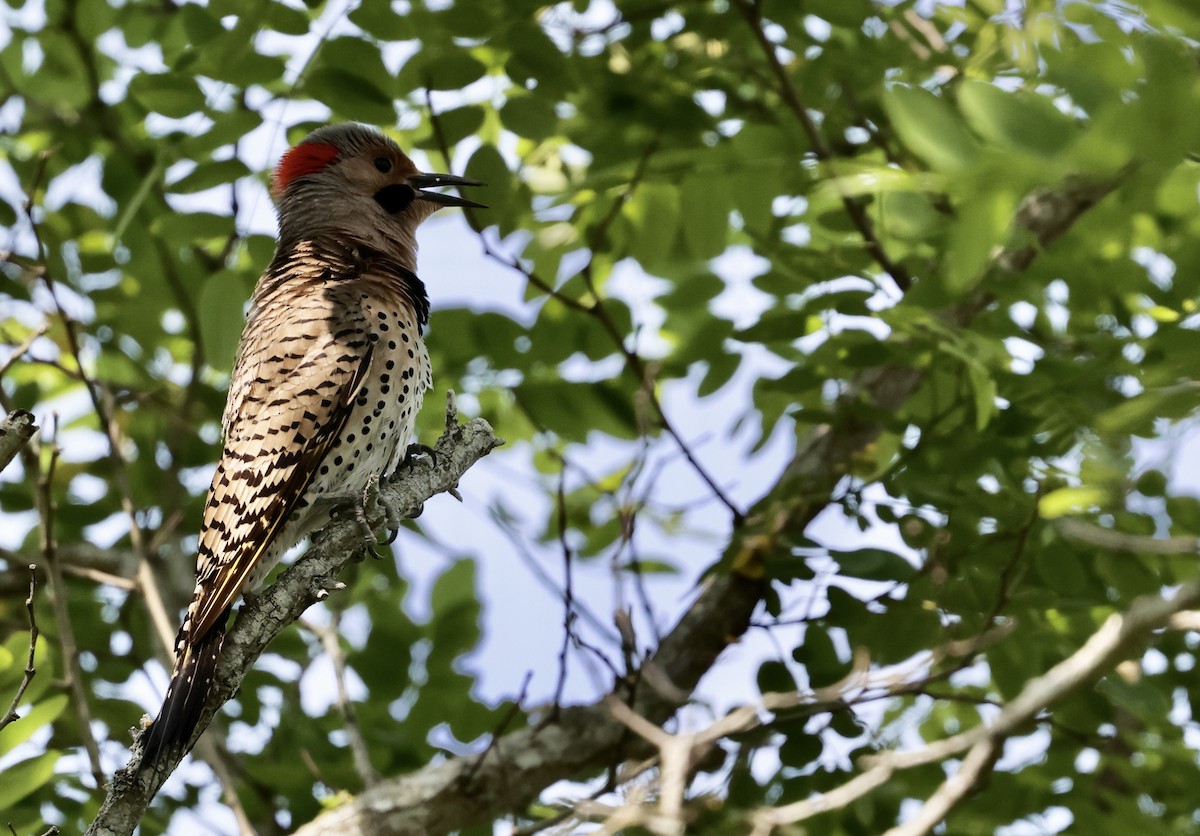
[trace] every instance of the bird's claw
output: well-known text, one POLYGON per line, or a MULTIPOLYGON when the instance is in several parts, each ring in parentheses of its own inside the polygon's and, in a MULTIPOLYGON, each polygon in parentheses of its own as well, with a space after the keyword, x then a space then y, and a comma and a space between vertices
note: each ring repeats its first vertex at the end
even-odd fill
POLYGON ((413 467, 417 461, 424 459, 428 459, 430 467, 436 467, 437 463, 437 453, 435 449, 423 444, 417 443, 413 443, 408 446, 404 459, 401 464, 402 468, 413 467))
POLYGON ((378 560, 380 556, 376 550, 378 539, 367 515, 374 510, 383 510, 379 495, 378 475, 372 475, 367 481, 362 493, 361 502, 354 504, 355 518, 364 539, 366 552, 378 560))

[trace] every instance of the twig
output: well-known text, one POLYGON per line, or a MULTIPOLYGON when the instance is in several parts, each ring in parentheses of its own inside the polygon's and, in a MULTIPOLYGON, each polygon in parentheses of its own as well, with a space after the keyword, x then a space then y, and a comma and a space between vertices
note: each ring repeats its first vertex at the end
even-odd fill
POLYGON ((1004 706, 991 725, 982 725, 914 750, 884 752, 861 759, 866 771, 838 788, 784 807, 761 810, 755 814, 753 836, 768 836, 775 827, 794 824, 822 812, 846 806, 888 781, 896 771, 936 763, 965 751, 972 750, 960 770, 963 781, 948 780, 925 804, 930 806, 928 815, 917 814, 923 829, 897 832, 908 834, 923 834, 937 824, 974 784, 966 779, 979 776, 1003 741, 1071 692, 1093 681, 1141 646, 1154 631, 1168 625, 1175 616, 1200 602, 1200 583, 1182 585, 1171 599, 1151 595, 1137 599, 1124 613, 1114 614, 1076 652, 1044 674, 1029 681, 1014 699, 1004 706))
POLYGON ((111 586, 128 591, 132 591, 138 588, 137 582, 133 580, 99 570, 86 567, 77 567, 64 562, 63 569, 64 573, 86 579, 98 584, 111 586))
MULTIPOLYGON (((43 323, 23 340, 18 346, 14 347, 9 355, 0 365, 0 377, 3 377, 11 367, 23 357, 29 350, 34 342, 46 333, 48 329, 48 325, 43 323)), ((1 470, 6 462, 0 461, 0 468, 1 470)))
POLYGON ((564 576, 563 600, 564 608, 563 628, 564 633, 558 657, 559 669, 554 698, 554 713, 560 708, 567 678, 568 654, 569 643, 573 633, 575 616, 574 610, 573 575, 572 553, 567 540, 567 513, 564 488, 565 472, 561 468, 556 495, 556 505, 558 520, 558 537, 562 552, 564 576))
POLYGON ((519 714, 528 694, 528 688, 533 676, 533 670, 526 672, 517 696, 491 733, 488 744, 479 756, 475 764, 466 774, 463 779, 465 784, 469 785, 489 755, 495 748, 496 743, 519 714))
POLYGON ((20 719, 17 711, 26 690, 36 674, 35 661, 35 655, 39 631, 36 621, 34 606, 34 598, 36 587, 36 564, 29 564, 29 591, 25 601, 28 617, 30 637, 27 661, 22 679, 8 709, 0 721, 0 730, 12 722, 20 719))
POLYGON ((319 639, 333 666, 337 693, 336 704, 349 739, 349 745, 354 766, 365 787, 370 787, 378 783, 380 776, 371 763, 368 748, 357 720, 356 713, 346 687, 346 658, 341 646, 340 627, 341 610, 330 606, 332 622, 328 627, 303 619, 299 622, 319 639))
MULTIPOLYGON (((658 145, 655 140, 650 142, 639 160, 629 183, 597 227, 589 242, 592 255, 579 272, 593 299, 589 305, 561 292, 518 260, 499 253, 490 244, 476 220, 474 209, 467 207, 464 211, 471 227, 477 232, 486 256, 521 274, 526 281, 548 296, 570 308, 593 317, 608 335, 630 371, 646 389, 647 398, 654 410, 661 428, 677 445, 692 468, 713 494, 729 510, 735 529, 744 521, 745 514, 701 463, 669 419, 652 385, 653 376, 641 356, 625 343, 625 337, 605 306, 595 287, 593 277, 595 250, 602 243, 608 228, 619 212, 620 206, 631 196, 646 173, 649 160, 658 145)), ((448 161, 450 157, 438 114, 434 111, 428 86, 426 96, 432 129, 442 154, 448 161)))
POLYGON ((22 452, 24 462, 35 485, 35 505, 39 518, 39 546, 49 585, 51 602, 63 655, 66 686, 80 721, 80 732, 97 788, 103 787, 105 782, 98 746, 91 727, 91 717, 75 633, 68 606, 68 595, 65 580, 56 555, 56 543, 54 537, 54 508, 52 488, 59 450, 56 440, 49 442, 49 459, 44 472, 41 468, 40 456, 27 449, 22 452))

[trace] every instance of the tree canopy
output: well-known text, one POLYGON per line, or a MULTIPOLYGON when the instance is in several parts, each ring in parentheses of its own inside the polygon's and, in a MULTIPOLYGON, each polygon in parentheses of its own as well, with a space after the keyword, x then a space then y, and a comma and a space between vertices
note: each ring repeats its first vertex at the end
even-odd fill
MULTIPOLYGON (((206 0, 9 0, 0 37, 0 404, 7 415, 0 449, 0 710, 0 813, 18 832, 185 833, 206 818, 242 833, 449 833, 533 832, 927 833, 944 820, 952 833, 1191 831, 1196 825, 1200 497, 1194 469, 1200 231, 1200 15, 1191 0, 890 2, 867 0, 510 0, 206 0), (479 531, 471 554, 446 547, 426 515, 401 535, 399 559, 366 560, 349 523, 334 528, 237 619, 207 735, 160 795, 122 772, 138 719, 160 695, 162 663, 192 583, 193 550, 245 301, 272 252, 267 182, 278 152, 318 125, 346 119, 379 125, 429 167, 485 180, 488 206, 427 232, 520 291, 507 307, 438 275, 428 339, 437 387, 421 416, 422 438, 442 454, 383 490, 383 500, 411 516, 460 484, 466 505, 435 511, 479 531), (477 577, 499 541, 526 557, 488 576, 530 574, 550 585, 558 657, 500 700, 480 692, 489 609, 521 586, 483 588, 477 577), (404 549, 442 550, 428 584, 408 583, 404 549), (316 671, 329 671, 319 711, 303 698, 316 671), (471 424, 440 420, 448 389, 471 424)), ((518 646, 504 660, 526 669, 518 646)))

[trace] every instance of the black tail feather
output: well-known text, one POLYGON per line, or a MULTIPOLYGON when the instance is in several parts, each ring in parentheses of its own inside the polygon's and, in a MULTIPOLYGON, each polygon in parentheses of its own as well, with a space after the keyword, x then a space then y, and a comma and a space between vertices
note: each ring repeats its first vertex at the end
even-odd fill
POLYGON ((228 609, 206 634, 194 642, 182 637, 177 647, 177 659, 163 704, 156 719, 143 734, 144 743, 138 772, 152 768, 174 748, 187 746, 199 721, 216 672, 217 662, 224 639, 228 609))

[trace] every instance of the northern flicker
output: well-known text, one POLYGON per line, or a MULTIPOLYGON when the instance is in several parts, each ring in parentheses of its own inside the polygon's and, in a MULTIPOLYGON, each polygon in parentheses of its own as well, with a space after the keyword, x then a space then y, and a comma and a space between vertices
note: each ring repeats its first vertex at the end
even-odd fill
POLYGON ((173 747, 187 745, 199 720, 213 678, 229 612, 244 590, 256 587, 289 547, 330 519, 320 499, 364 492, 370 479, 393 473, 405 458, 424 393, 431 385, 431 368, 422 335, 429 313, 428 296, 416 272, 416 228, 440 206, 482 206, 460 197, 422 189, 483 184, 462 177, 422 173, 390 138, 371 128, 351 123, 319 128, 284 155, 275 172, 273 186, 279 217, 279 239, 274 259, 256 286, 232 377, 223 420, 224 448, 211 484, 199 536, 195 591, 176 641, 174 668, 163 706, 146 733, 141 768, 152 766, 173 747))

